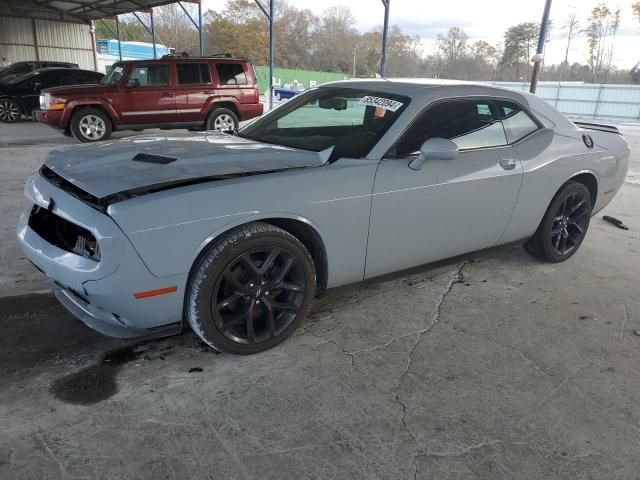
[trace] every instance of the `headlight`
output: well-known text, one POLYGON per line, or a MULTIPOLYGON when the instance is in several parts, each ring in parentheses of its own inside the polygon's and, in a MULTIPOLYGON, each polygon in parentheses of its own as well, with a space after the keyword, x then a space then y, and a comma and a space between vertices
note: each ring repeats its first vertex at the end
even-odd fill
POLYGON ((66 100, 65 99, 53 96, 49 93, 44 93, 40 95, 40 105, 42 110, 60 110, 64 109, 66 100))
POLYGON ((40 97, 40 106, 41 110, 47 110, 50 98, 50 94, 48 93, 41 93, 39 99, 40 97))

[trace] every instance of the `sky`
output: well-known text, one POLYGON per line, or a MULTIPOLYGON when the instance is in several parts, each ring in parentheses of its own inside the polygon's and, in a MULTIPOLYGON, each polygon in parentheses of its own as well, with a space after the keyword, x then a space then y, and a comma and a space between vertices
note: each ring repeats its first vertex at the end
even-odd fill
MULTIPOLYGON (((504 31, 510 26, 523 22, 540 22, 544 6, 544 0, 403 0, 390 0, 390 24, 400 26, 405 33, 419 36, 422 41, 424 53, 429 54, 435 51, 437 34, 446 32, 450 27, 457 26, 462 27, 470 38, 470 43, 482 39, 494 44, 502 41, 504 31)), ((571 9, 575 10, 581 23, 581 29, 586 26, 590 10, 603 0, 552 0, 551 17, 555 23, 546 52, 546 64, 559 63, 564 60, 566 45, 566 32, 561 28, 571 9)), ((618 67, 628 69, 640 61, 640 23, 632 15, 631 6, 634 0, 605 0, 610 9, 622 8, 622 20, 616 41, 614 62, 618 67)), ((382 25, 384 10, 381 0, 288 0, 298 8, 307 8, 318 14, 332 5, 347 5, 357 18, 357 29, 363 32, 382 25)), ((568 61, 585 63, 587 54, 586 36, 581 34, 573 42, 568 61)), ((205 8, 219 9, 224 4, 224 0, 204 0, 205 8)))

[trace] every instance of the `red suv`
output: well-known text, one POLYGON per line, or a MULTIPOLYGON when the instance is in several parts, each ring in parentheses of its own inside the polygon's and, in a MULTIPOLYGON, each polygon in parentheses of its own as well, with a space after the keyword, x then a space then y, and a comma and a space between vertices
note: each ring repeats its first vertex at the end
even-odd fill
POLYGON ((249 61, 226 56, 200 58, 178 57, 165 57, 159 60, 131 61, 116 62, 98 85, 61 87, 43 90, 40 96, 40 110, 36 114, 36 119, 57 128, 83 142, 91 142, 108 139, 113 130, 140 130, 150 128, 172 129, 189 128, 204 128, 208 130, 224 130, 237 128, 239 121, 247 120, 263 114, 263 106, 260 102, 254 69, 249 61))

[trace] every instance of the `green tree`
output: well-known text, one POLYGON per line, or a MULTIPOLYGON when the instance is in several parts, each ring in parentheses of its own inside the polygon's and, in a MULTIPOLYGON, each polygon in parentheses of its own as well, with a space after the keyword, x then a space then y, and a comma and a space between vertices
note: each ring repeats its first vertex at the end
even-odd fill
POLYGON ((526 22, 511 27, 504 33, 504 50, 501 62, 501 66, 515 69, 515 80, 524 80, 524 74, 528 71, 531 55, 536 44, 536 41, 539 35, 540 28, 539 24, 531 22, 526 22))

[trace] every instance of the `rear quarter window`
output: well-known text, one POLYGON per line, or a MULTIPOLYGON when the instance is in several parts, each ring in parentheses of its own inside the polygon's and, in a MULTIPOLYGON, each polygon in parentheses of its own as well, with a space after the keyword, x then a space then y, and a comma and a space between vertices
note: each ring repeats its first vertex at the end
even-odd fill
POLYGON ((509 144, 516 142, 538 130, 539 128, 538 124, 530 117, 528 113, 515 103, 503 101, 496 101, 499 115, 501 116, 509 144))
POLYGON ((247 84, 247 77, 242 64, 238 63, 216 63, 216 69, 219 79, 221 85, 240 85, 247 84))

